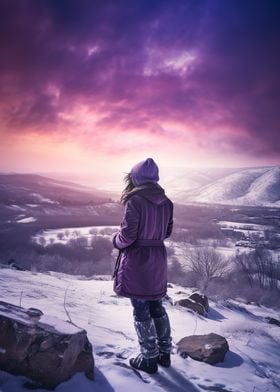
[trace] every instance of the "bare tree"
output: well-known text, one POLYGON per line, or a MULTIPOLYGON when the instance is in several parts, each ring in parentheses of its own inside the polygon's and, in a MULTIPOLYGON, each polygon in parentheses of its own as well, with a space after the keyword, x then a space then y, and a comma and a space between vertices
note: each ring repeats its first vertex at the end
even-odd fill
POLYGON ((206 289, 210 280, 214 278, 220 278, 225 275, 229 268, 229 264, 227 259, 221 254, 212 247, 197 247, 186 250, 186 257, 189 263, 190 270, 196 274, 200 279, 203 283, 203 289, 206 289))
POLYGON ((247 279, 251 287, 253 286, 257 286, 260 288, 278 289, 278 283, 280 280, 280 268, 279 263, 274 261, 270 252, 262 248, 256 248, 253 252, 249 253, 243 253, 239 254, 235 257, 235 261, 239 270, 247 279))
POLYGON ((87 247, 88 243, 87 237, 81 236, 76 238, 72 238, 68 241, 68 245, 71 247, 82 249, 87 247))
POLYGON ((41 236, 39 238, 39 243, 41 246, 45 246, 46 245, 46 241, 45 237, 41 236))
POLYGON ((64 233, 63 232, 59 232, 57 235, 57 238, 60 240, 62 240, 64 236, 64 233))
POLYGON ((93 235, 91 238, 91 246, 93 250, 94 256, 96 261, 98 261, 105 258, 109 258, 111 255, 113 250, 113 246, 111 241, 107 238, 102 236, 97 235, 93 235))
POLYGON ((244 275, 248 282, 251 287, 253 286, 253 276, 251 272, 251 266, 250 259, 250 255, 243 252, 241 254, 239 251, 233 259, 236 264, 238 273, 241 272, 243 277, 244 275))

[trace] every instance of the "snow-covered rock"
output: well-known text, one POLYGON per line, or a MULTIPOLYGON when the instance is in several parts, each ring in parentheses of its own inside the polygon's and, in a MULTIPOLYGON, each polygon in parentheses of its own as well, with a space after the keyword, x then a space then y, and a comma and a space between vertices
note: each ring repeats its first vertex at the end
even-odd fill
POLYGON ((200 304, 204 307, 205 311, 208 312, 209 308, 209 302, 207 296, 199 293, 198 292, 194 292, 196 293, 191 294, 189 298, 196 302, 200 304))
POLYGON ((179 354, 184 357, 189 356, 193 359, 204 362, 210 364, 215 364, 219 362, 223 362, 226 354, 229 350, 229 346, 227 341, 224 337, 217 334, 212 333, 205 335, 194 335, 185 337, 180 340, 177 344, 177 349, 179 354))
POLYGON ((175 302, 175 305, 178 305, 191 310, 201 315, 203 315, 205 314, 205 310, 204 306, 200 303, 196 302, 196 301, 189 298, 182 298, 175 302))
POLYGON ((23 375, 35 381, 45 388, 54 388, 60 383, 67 380, 77 372, 81 372, 85 373, 87 377, 93 379, 94 360, 92 353, 92 347, 86 335, 86 331, 64 321, 45 315, 38 309, 24 309, 15 305, 0 301, 0 369, 4 370, 17 375, 23 375))

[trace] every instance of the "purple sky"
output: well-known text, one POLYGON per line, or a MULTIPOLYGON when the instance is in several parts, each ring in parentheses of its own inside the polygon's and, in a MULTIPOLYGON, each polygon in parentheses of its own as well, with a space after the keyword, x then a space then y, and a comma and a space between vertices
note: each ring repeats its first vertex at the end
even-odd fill
POLYGON ((280 148, 279 130, 280 126, 280 2, 272 0, 176 0, 172 1, 120 0, 109 1, 85 0, 0 0, 0 7, 0 170, 33 171, 70 170, 85 171, 102 164, 104 169, 129 167, 138 160, 153 156, 160 164, 183 166, 250 166, 279 164, 280 148))

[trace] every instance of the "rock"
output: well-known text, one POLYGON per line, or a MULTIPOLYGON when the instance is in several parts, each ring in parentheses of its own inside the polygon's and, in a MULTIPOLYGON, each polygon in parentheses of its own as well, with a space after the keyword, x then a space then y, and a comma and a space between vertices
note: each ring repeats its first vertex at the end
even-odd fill
POLYGON ((206 311, 207 313, 209 309, 209 304, 207 296, 204 295, 197 292, 194 292, 189 298, 202 305, 206 311))
POLYGON ((34 319, 38 320, 43 316, 43 312, 41 310, 34 308, 28 308, 26 312, 29 316, 30 317, 34 319))
POLYGON ((165 301, 171 304, 172 306, 173 304, 173 299, 167 294, 166 294, 163 299, 165 301))
POLYGON ((24 271, 24 267, 23 269, 20 265, 17 264, 13 258, 12 258, 8 260, 7 265, 12 269, 18 270, 20 271, 24 271))
POLYGON ((228 341, 223 337, 214 333, 211 333, 206 335, 194 335, 185 337, 180 340, 177 344, 177 352, 183 357, 190 356, 192 359, 200 361, 211 364, 215 364, 224 360, 225 355, 229 349, 228 341))
POLYGON ((197 313, 201 315, 205 315, 206 312, 204 306, 199 303, 192 300, 188 298, 184 298, 186 299, 181 299, 175 302, 175 305, 179 305, 186 308, 190 309, 197 313))
POLYGON ((269 317, 267 317, 266 320, 269 324, 275 325, 280 327, 280 321, 276 319, 269 317))
POLYGON ((38 383, 43 387, 53 389, 60 383, 68 379, 77 372, 82 372, 89 378, 93 379, 94 361, 92 353, 92 347, 87 337, 86 331, 77 327, 70 323, 58 319, 54 317, 46 317, 40 310, 32 308, 28 310, 11 304, 0 301, 0 369, 16 375, 22 375, 27 377, 38 383))
POLYGON ((173 288, 173 285, 170 283, 168 283, 167 286, 167 288, 173 288))

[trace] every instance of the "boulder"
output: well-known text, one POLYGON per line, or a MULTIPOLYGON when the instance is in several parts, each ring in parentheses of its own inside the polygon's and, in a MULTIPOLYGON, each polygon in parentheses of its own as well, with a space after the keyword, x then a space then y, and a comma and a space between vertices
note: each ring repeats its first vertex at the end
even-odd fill
POLYGON ((91 344, 87 337, 86 331, 68 322, 57 319, 59 318, 45 316, 40 310, 34 308, 26 309, 1 301, 0 302, 0 369, 16 375, 21 375, 26 376, 45 388, 53 389, 60 383, 68 379, 77 372, 83 372, 88 378, 93 379, 94 361, 91 344))
POLYGON ((201 315, 205 315, 206 312, 204 307, 200 303, 196 302, 191 299, 187 298, 183 298, 185 299, 181 299, 175 302, 175 305, 179 305, 186 308, 190 309, 195 312, 201 315))
POLYGON ((223 337, 214 333, 211 333, 206 335, 193 335, 182 338, 177 344, 177 352, 184 358, 188 356, 195 360, 201 361, 206 363, 213 364, 220 362, 224 360, 225 355, 229 349, 228 341, 223 337))
POLYGON ((196 292, 191 295, 190 296, 189 298, 202 305, 206 311, 207 313, 209 309, 209 304, 207 296, 204 295, 197 292, 196 292))

